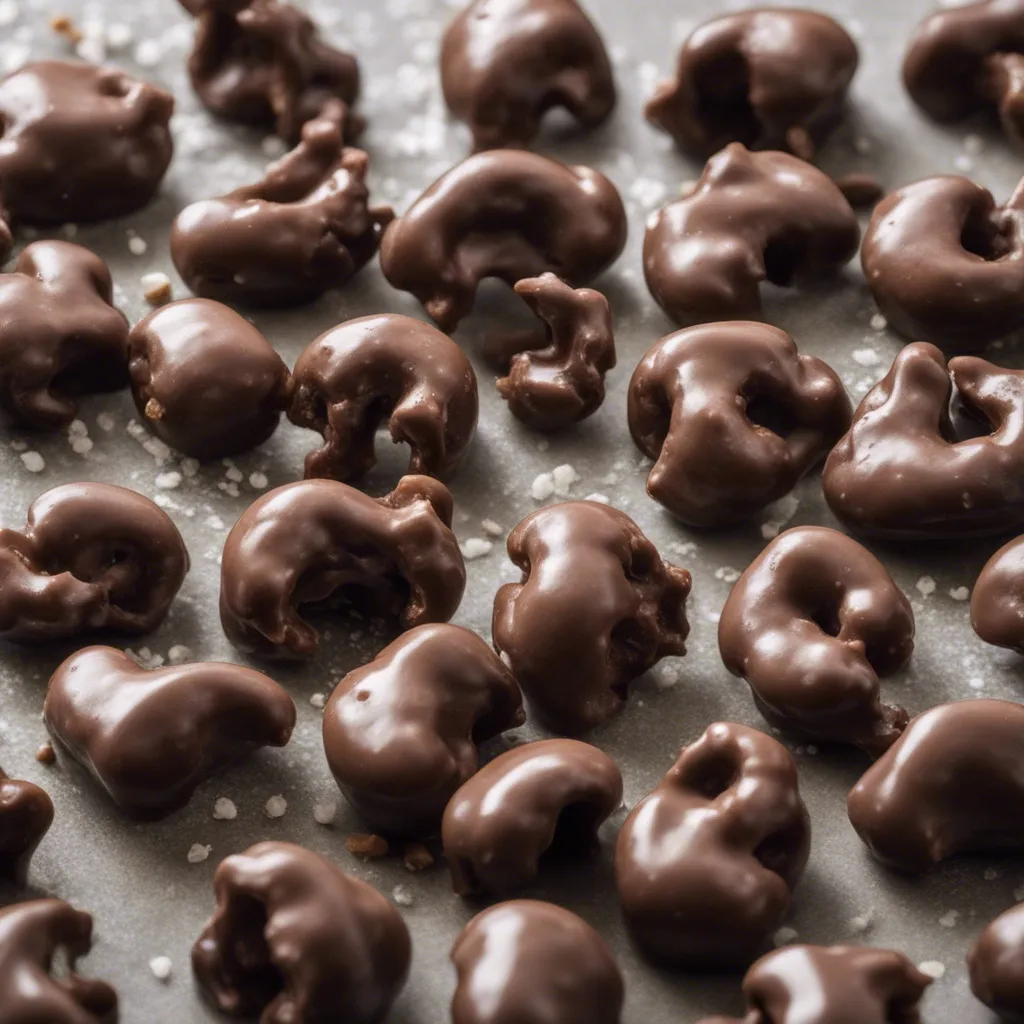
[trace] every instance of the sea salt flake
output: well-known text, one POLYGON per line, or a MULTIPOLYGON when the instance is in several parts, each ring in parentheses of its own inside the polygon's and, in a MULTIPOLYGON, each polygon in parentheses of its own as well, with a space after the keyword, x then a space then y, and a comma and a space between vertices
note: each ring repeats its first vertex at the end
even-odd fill
POLYGON ((309 703, 314 707, 322 710, 325 707, 327 699, 326 695, 322 693, 313 693, 309 699, 309 703))
POLYGON ((473 537, 460 544, 460 550, 465 560, 470 561, 476 560, 485 557, 491 553, 493 549, 493 542, 479 538, 473 537))
POLYGON ((551 472, 555 494, 560 497, 567 497, 569 494, 574 484, 582 478, 571 464, 563 464, 557 467, 551 472))
POLYGON ((152 958, 149 962, 149 969, 156 979, 162 982, 167 982, 171 977, 173 966, 171 959, 166 956, 159 956, 152 958))
POLYGON ((881 361, 881 357, 877 351, 871 348, 861 348, 852 351, 851 355, 854 361, 859 365, 863 367, 875 366, 881 361))
POLYGON ((888 322, 885 316, 880 313, 876 313, 871 317, 870 324, 873 329, 880 332, 885 330, 888 325, 888 322))
POLYGON ((547 500, 555 494, 555 486, 552 473, 541 473, 533 481, 530 488, 530 495, 536 501, 541 502, 547 500))
POLYGON ((935 980, 939 980, 946 974, 946 967, 941 961, 930 960, 918 964, 918 969, 924 974, 935 980))
POLYGON ((916 588, 923 597, 927 597, 934 593, 936 589, 936 582, 931 576, 921 576, 915 584, 916 588))
POLYGON ((128 249, 133 255, 140 256, 144 255, 148 250, 148 244, 144 239, 139 236, 131 233, 128 238, 128 249))
POLYGON ((46 467, 45 461, 42 455, 35 451, 27 451, 21 454, 20 458, 26 470, 32 473, 40 473, 44 471, 46 467))
POLYGON ((215 802, 212 815, 215 820, 232 820, 236 819, 238 814, 237 807, 233 801, 227 798, 219 797, 215 802))
POLYGON ((264 472, 255 471, 249 475, 249 482, 250 486, 257 490, 263 490, 268 486, 269 482, 268 478, 264 472))
POLYGON ((328 798, 314 803, 313 810, 313 816, 315 821, 319 824, 325 826, 331 825, 335 820, 338 808, 337 801, 333 798, 328 798))
POLYGON ((954 910, 950 910, 939 918, 939 923, 942 927, 951 929, 957 926, 960 914, 954 910))
POLYGON ((393 901, 396 905, 407 908, 414 905, 414 897, 406 886, 400 885, 394 887, 392 894, 393 901))
POLYGON ((193 843, 187 854, 187 861, 191 864, 197 864, 206 861, 209 857, 212 850, 212 846, 197 843, 193 843))
POLYGON ((280 793, 269 798, 266 803, 264 809, 267 816, 273 819, 280 818, 284 816, 287 810, 287 801, 280 793))
POLYGON ((785 946, 794 942, 798 937, 798 932, 793 927, 784 926, 776 931, 773 936, 773 944, 777 947, 785 946))
POLYGON ((188 663, 192 660, 193 654, 192 650, 187 646, 178 644, 171 647, 168 652, 168 662, 172 665, 180 665, 188 663))
POLYGON ((950 598, 956 601, 962 602, 968 600, 970 593, 970 588, 966 586, 958 586, 960 587, 951 588, 948 593, 950 598))
POLYGON ((157 487, 163 490, 173 490, 179 488, 183 479, 181 473, 174 471, 169 471, 157 475, 155 482, 157 487))
POLYGON ((495 521, 490 519, 485 519, 481 521, 481 530, 487 535, 493 538, 499 538, 503 536, 505 531, 501 525, 495 521))

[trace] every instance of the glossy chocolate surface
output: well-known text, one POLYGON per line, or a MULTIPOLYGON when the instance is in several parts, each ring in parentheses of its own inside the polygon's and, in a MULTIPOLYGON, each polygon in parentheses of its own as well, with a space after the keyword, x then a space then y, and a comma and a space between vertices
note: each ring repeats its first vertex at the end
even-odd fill
POLYGON ((1024 1020, 1024 904, 1019 904, 999 916, 984 929, 967 956, 971 989, 975 996, 1004 1020, 1017 1021, 1024 1020))
POLYGON ((1024 537, 1018 537, 1006 544, 989 559, 978 577, 971 594, 971 622, 976 633, 987 643, 1024 653, 1024 537))
POLYGON ((449 798, 478 768, 478 745, 525 722, 520 691, 511 672, 483 639, 465 628, 446 624, 427 624, 407 631, 367 664, 345 675, 332 694, 324 711, 323 736, 328 765, 346 798, 370 826, 389 835, 424 837, 436 834, 449 798))
POLYGON ((725 667, 748 682, 758 708, 772 726, 816 741, 851 743, 876 756, 891 746, 905 728, 909 716, 902 707, 881 703, 879 678, 894 674, 908 662, 914 645, 914 619, 910 604, 879 560, 868 550, 842 533, 824 527, 808 526, 789 529, 773 540, 744 572, 729 595, 719 620, 719 645, 725 667))
POLYGON ((578 501, 550 505, 529 515, 508 535, 507 548, 511 561, 522 570, 521 582, 504 584, 495 596, 492 630, 495 647, 506 657, 537 719, 554 732, 575 735, 603 723, 624 709, 630 682, 665 657, 683 655, 689 629, 685 608, 692 584, 690 573, 663 560, 654 546, 629 517, 615 508, 594 502, 578 501))
POLYGON ((799 353, 791 337, 777 328, 755 322, 735 321, 693 327, 667 336, 653 346, 634 371, 629 390, 628 419, 635 445, 655 462, 648 477, 648 494, 688 525, 711 528, 727 526, 752 515, 791 491, 802 477, 816 466, 849 426, 852 407, 839 376, 822 360, 799 353))
POLYGON ((698 967, 744 965, 761 953, 788 913, 793 891, 803 872, 810 851, 810 821, 799 791, 796 764, 786 748, 765 733, 732 723, 716 723, 684 751, 657 788, 634 808, 619 833, 615 864, 617 886, 627 926, 646 957, 663 965, 698 967))
POLYGON ((54 817, 54 806, 48 794, 41 788, 30 782, 10 779, 0 768, 0 882, 24 885, 27 878, 31 857, 49 829, 54 817))

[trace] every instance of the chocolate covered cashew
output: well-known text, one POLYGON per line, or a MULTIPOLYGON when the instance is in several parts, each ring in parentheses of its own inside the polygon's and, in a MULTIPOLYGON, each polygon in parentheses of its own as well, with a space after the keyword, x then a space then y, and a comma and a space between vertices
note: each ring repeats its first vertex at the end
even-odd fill
POLYGON ((640 948, 651 960, 668 965, 705 967, 747 964, 763 950, 773 932, 782 924, 810 853, 810 820, 799 793, 796 763, 783 745, 761 732, 734 723, 716 723, 683 752, 658 787, 635 807, 620 831, 615 860, 616 882, 627 925, 640 948))
POLYGON ((972 626, 977 634, 987 643, 1024 653, 1024 537, 1019 537, 1009 542, 992 556, 981 571, 972 591, 970 609, 972 626))
POLYGON ((492 630, 495 647, 506 657, 537 718, 553 731, 576 735, 610 719, 625 707, 630 682, 664 657, 682 655, 689 630, 685 608, 692 584, 690 573, 662 560, 657 550, 628 515, 606 505, 579 500, 545 507, 528 516, 508 535, 508 556, 522 571, 521 582, 502 585, 495 597, 492 630))
POLYGON ((909 719, 905 709, 881 703, 879 677, 891 675, 907 664, 913 650, 914 620, 909 603, 877 558, 851 538, 829 528, 809 526, 789 529, 772 541, 745 571, 729 595, 719 621, 719 647, 727 669, 748 681, 757 707, 771 725, 816 741, 850 743, 876 755, 895 743, 909 719))
POLYGON ((791 491, 800 479, 821 461, 850 424, 851 404, 839 377, 823 360, 799 354, 793 340, 783 331, 765 324, 737 321, 700 326, 677 332, 654 344, 635 370, 629 387, 628 418, 634 442, 645 455, 656 460, 647 479, 647 492, 686 524, 701 527, 724 527, 752 515, 791 491))
POLYGON ((345 797, 371 827, 388 834, 417 837, 437 834, 446 805, 459 787, 478 770, 478 745, 525 722, 521 695, 513 675, 483 639, 465 628, 444 624, 428 624, 409 630, 382 651, 373 661, 347 674, 334 691, 324 711, 323 738, 328 764, 345 797))
POLYGON ((1024 371, 1003 369, 976 357, 956 357, 947 364, 941 352, 927 343, 915 343, 901 350, 888 374, 865 396, 855 412, 851 428, 829 455, 823 473, 824 494, 834 514, 850 528, 866 534, 910 539, 957 538, 1005 532, 1024 526, 1024 371))
POLYGON ((1024 740, 1024 705, 1000 700, 969 700, 937 706, 913 719, 898 742, 868 770, 849 795, 848 806, 851 823, 876 858, 891 867, 908 872, 922 872, 955 855, 1009 849, 1024 850, 1024 782, 1020 754, 1024 740))
POLYGON ((259 498, 241 517, 228 536, 223 553, 220 602, 221 621, 228 639, 240 650, 272 657, 302 657, 312 654, 319 644, 318 632, 298 614, 300 606, 355 601, 361 613, 375 612, 395 619, 404 630, 424 623, 448 621, 459 606, 466 581, 465 564, 450 526, 454 503, 446 486, 427 476, 404 476, 392 493, 376 500, 338 481, 308 480, 280 487, 259 498))
POLYGON ((441 82, 445 100, 452 113, 471 127, 475 150, 528 147, 540 130, 542 118, 552 108, 563 107, 586 128, 597 127, 610 116, 617 98, 611 65, 601 37, 576 0, 473 0, 458 14, 446 30, 441 47, 441 82))
POLYGON ((584 166, 569 167, 546 157, 523 151, 497 150, 473 155, 435 181, 403 215, 388 226, 381 243, 381 268, 392 286, 412 293, 443 330, 450 332, 473 307, 478 285, 484 278, 495 277, 514 287, 518 281, 552 271, 574 287, 588 283, 611 265, 626 246, 627 224, 625 209, 614 185, 602 174, 584 166))
POLYGON ((833 180, 808 163, 782 152, 753 153, 734 142, 710 159, 695 187, 657 213, 648 223, 643 252, 645 280, 653 297, 669 316, 684 326, 718 320, 763 320, 760 286, 763 281, 788 288, 803 278, 835 275, 856 253, 861 233, 853 208, 833 180))
POLYGON ((0 883, 25 884, 32 855, 49 829, 54 817, 54 807, 49 795, 42 789, 30 782, 11 779, 0 769, 0 883))
POLYGON ((602 823, 622 804, 622 779, 616 764, 598 748, 575 740, 557 739, 526 743, 499 756, 466 781, 453 796, 444 813, 442 839, 454 889, 460 895, 476 894, 505 895, 526 887, 538 876, 545 855, 589 853, 598 846, 597 832, 602 823))
POLYGON ((453 1024, 514 1024, 518 1022, 557 1022, 561 1024, 618 1024, 625 996, 622 975, 606 943, 593 928, 572 912, 548 903, 518 899, 489 908, 472 919, 456 941, 450 956, 459 975, 451 1010, 453 1024))
POLYGON ((411 957, 411 941, 403 919, 389 901, 369 885, 348 875, 318 854, 289 843, 264 841, 220 862, 213 881, 217 907, 192 949, 192 967, 201 992, 216 1009, 233 1016, 259 1017, 262 1022, 323 1022, 344 1020, 348 1024, 381 1024, 406 981, 411 957))
POLYGON ((108 484, 83 482, 58 486, 39 496, 29 508, 25 530, 0 529, 0 638, 21 643, 39 643, 105 629, 141 634, 151 632, 162 622, 189 569, 189 557, 182 538, 170 518, 149 499, 130 490, 108 484))
POLYGON ((967 960, 970 976, 971 990, 978 999, 1004 1020, 1024 1020, 1024 904, 1020 904, 996 918, 985 928, 968 954, 967 960))
POLYGON ((16 422, 38 428, 65 427, 77 413, 76 394, 114 391, 128 384, 126 344, 129 330, 126 319, 113 305, 111 273, 103 260, 85 248, 62 241, 38 241, 24 248, 11 273, 0 275, 0 409, 16 422))
POLYGON ((305 476, 330 478, 343 481, 358 479, 376 465, 375 441, 378 428, 386 421, 391 440, 410 445, 409 473, 444 477, 454 472, 474 436, 478 414, 478 392, 475 372, 462 350, 444 334, 421 321, 395 314, 384 314, 348 321, 320 336, 306 348, 295 364, 293 394, 288 414, 293 424, 320 432, 324 439, 323 446, 305 456, 305 476))

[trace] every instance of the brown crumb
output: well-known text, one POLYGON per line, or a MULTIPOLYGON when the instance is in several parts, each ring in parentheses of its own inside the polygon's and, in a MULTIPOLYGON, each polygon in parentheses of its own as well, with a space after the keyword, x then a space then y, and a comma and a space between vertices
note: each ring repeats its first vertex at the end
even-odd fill
POLYGON ((158 421, 163 418, 165 410, 161 403, 154 398, 150 398, 147 402, 144 410, 144 414, 147 419, 153 421, 158 421))
POLYGON ((53 765, 56 761, 56 754, 54 748, 50 743, 46 742, 39 747, 36 753, 36 760, 40 763, 49 766, 53 765))
POLYGON ((76 45, 82 41, 84 37, 82 32, 78 29, 72 18, 68 15, 62 14, 58 14, 51 17, 50 26, 51 30, 71 43, 76 45))
POLYGON ((434 857, 430 851, 424 844, 417 842, 405 843, 403 850, 403 862, 406 869, 411 872, 418 872, 428 869, 434 865, 435 861, 434 857))
POLYGON ((353 855, 368 860, 380 859, 387 856, 389 852, 388 842, 381 836, 370 834, 353 833, 349 835, 346 841, 346 848, 353 855))
POLYGON ((149 304, 155 307, 163 306, 170 302, 173 296, 173 290, 171 280, 164 274, 160 273, 146 274, 142 278, 143 291, 144 297, 149 304))
POLYGON ((885 190, 875 177, 867 173, 854 172, 836 177, 835 183, 851 205, 856 208, 873 206, 885 195, 885 190))

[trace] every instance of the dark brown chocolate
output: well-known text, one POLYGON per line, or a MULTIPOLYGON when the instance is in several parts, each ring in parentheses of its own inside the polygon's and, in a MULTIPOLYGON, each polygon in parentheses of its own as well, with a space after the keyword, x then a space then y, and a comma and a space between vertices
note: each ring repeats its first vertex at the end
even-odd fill
POLYGON ((793 340, 781 329, 753 322, 735 321, 700 326, 673 333, 655 344, 636 368, 629 387, 628 418, 634 442, 645 455, 656 460, 647 480, 648 493, 685 523, 699 527, 724 527, 749 517, 792 490, 800 479, 818 464, 849 426, 852 406, 838 375, 823 360, 799 354, 793 340))
POLYGON ((611 65, 601 37, 576 0, 473 0, 457 15, 446 30, 441 47, 441 80, 445 101, 454 116, 470 125, 475 150, 528 147, 538 133, 544 116, 551 108, 562 107, 586 128, 595 128, 610 116, 617 98, 611 65))
POLYGON ((1004 1020, 1015 1021, 1024 1020, 1024 904, 1020 904, 996 918, 985 928, 968 954, 967 960, 970 976, 971 990, 978 999, 1004 1020))
POLYGON ((381 243, 381 268, 392 286, 412 293, 443 330, 451 332, 472 308, 480 281, 493 276, 510 285, 551 271, 575 287, 589 283, 617 259, 626 244, 627 222, 624 206, 615 186, 603 174, 583 166, 568 167, 550 158, 523 151, 496 150, 471 156, 434 182, 399 219, 388 225, 381 243))
POLYGON ((223 553, 220 604, 221 621, 229 640, 240 650, 270 657, 302 657, 312 654, 319 644, 318 632, 298 614, 300 606, 354 600, 363 614, 377 612, 396 620, 404 630, 424 623, 448 621, 459 606, 466 581, 465 564, 451 528, 454 501, 444 484, 425 476, 404 476, 392 493, 376 500, 343 483, 329 480, 308 480, 280 487, 259 498, 241 517, 228 536, 223 553))
POLYGON ((763 281, 788 288, 802 279, 836 274, 856 254, 861 232, 854 211, 833 180, 812 165, 783 152, 752 153, 736 142, 710 158, 699 181, 690 191, 661 210, 647 224, 643 253, 645 277, 652 296, 671 318, 685 326, 718 320, 763 320, 760 286, 763 281))
POLYGON ((192 967, 202 994, 217 1010, 232 1016, 259 1017, 264 1022, 376 1024, 383 1021, 405 982, 411 960, 411 942, 407 928, 394 906, 370 885, 348 875, 317 854, 288 842, 263 842, 220 862, 213 881, 217 907, 192 949, 192 967))
POLYGON ((574 740, 554 739, 523 744, 500 755, 471 777, 456 792, 445 810, 442 828, 443 845, 455 892, 461 895, 507 895, 527 887, 538 877, 545 855, 588 854, 598 847, 598 828, 621 805, 623 788, 620 770, 607 755, 594 746, 574 740))
POLYGON ((620 831, 615 860, 616 882, 628 929, 643 952, 653 961, 667 965, 697 967, 745 965, 761 953, 788 913, 793 891, 806 865, 810 847, 810 820, 799 792, 796 763, 783 745, 763 733, 734 723, 716 723, 684 750, 658 787, 634 808, 620 831))
POLYGON ((590 925, 571 912, 550 903, 519 899, 489 908, 471 920, 457 940, 450 954, 459 976, 452 1004, 452 1024, 523 1024, 527 1021, 548 1024, 619 1024, 624 998, 624 983, 618 967, 606 943, 590 925))
POLYGON ((483 639, 463 627, 444 624, 420 625, 402 635, 369 663, 345 675, 334 691, 324 711, 323 736, 327 761, 342 792, 365 821, 380 833, 405 837, 425 837, 437 834, 445 808, 457 788, 478 770, 478 745, 525 722, 521 695, 513 675, 483 639))
POLYGON ((25 885, 31 858, 53 821, 54 807, 49 795, 41 788, 30 782, 11 779, 0 769, 0 882, 25 885))
POLYGON ((394 217, 390 207, 371 208, 365 180, 368 168, 367 153, 343 145, 344 109, 336 101, 303 127, 299 145, 269 168, 263 179, 218 198, 200 201, 185 208, 174 222, 170 242, 172 259, 186 284, 196 295, 251 307, 291 306, 313 301, 327 290, 345 285, 376 253, 383 226, 394 217))
POLYGON ((132 329, 129 340, 129 366, 134 400, 145 425, 172 448, 198 460, 209 460, 241 453, 264 443, 275 430, 288 399, 290 372, 264 336, 250 323, 228 307, 204 298, 177 301, 154 311, 132 329))
POLYGON ((111 273, 103 260, 85 248, 62 241, 38 241, 24 248, 11 273, 0 275, 0 409, 17 423, 38 428, 66 427, 77 414, 75 395, 116 390, 127 385, 127 320, 113 305, 111 273))
POLYGON ((992 556, 981 571, 973 588, 970 608, 972 625, 976 633, 987 643, 1024 653, 1024 537, 1019 537, 1009 542, 992 556))
POLYGON ((692 583, 690 572, 663 561, 654 545, 628 516, 616 509, 596 502, 576 501, 546 506, 527 517, 508 535, 507 548, 511 561, 522 570, 521 582, 504 584, 495 596, 492 630, 495 647, 506 657, 538 720, 553 731, 573 736, 603 723, 624 709, 631 681, 654 666, 662 657, 683 655, 689 629, 685 607, 692 583))
POLYGON ((376 463, 375 443, 378 430, 385 421, 392 441, 410 445, 409 473, 445 477, 455 471, 474 436, 478 414, 478 392, 475 372, 462 350, 444 334, 424 322, 396 314, 384 314, 347 321, 320 336, 305 349, 294 366, 294 388, 288 416, 295 425, 320 432, 324 439, 323 446, 305 456, 305 476, 350 481, 365 475, 376 463))
POLYGON ((865 396, 855 412, 851 428, 829 455, 823 473, 824 494, 833 512, 849 528, 865 534, 906 539, 959 538, 1009 532, 1024 526, 1024 371, 1003 369, 979 358, 963 356, 948 361, 932 344, 914 343, 901 350, 888 374, 865 396))
POLYGON ((29 506, 25 530, 0 529, 0 638, 21 643, 40 643, 106 629, 138 634, 150 633, 162 622, 189 569, 189 557, 182 538, 170 518, 148 498, 127 489, 107 484, 86 482, 61 485, 42 494, 29 506))
POLYGON ((809 526, 786 530, 770 543, 741 576, 728 597, 719 622, 719 647, 728 671, 747 680, 758 708, 771 725, 815 741, 851 743, 876 756, 891 746, 903 731, 909 716, 903 708, 880 702, 880 678, 893 674, 907 663, 913 650, 915 623, 909 602, 874 555, 851 538, 825 527, 809 526))
POLYGON ((1024 849, 1024 786, 1020 754, 1024 740, 1024 705, 1000 700, 970 700, 937 706, 913 719, 898 742, 868 770, 849 795, 848 806, 851 823, 876 858, 891 867, 908 872, 922 872, 957 854, 1024 849))

